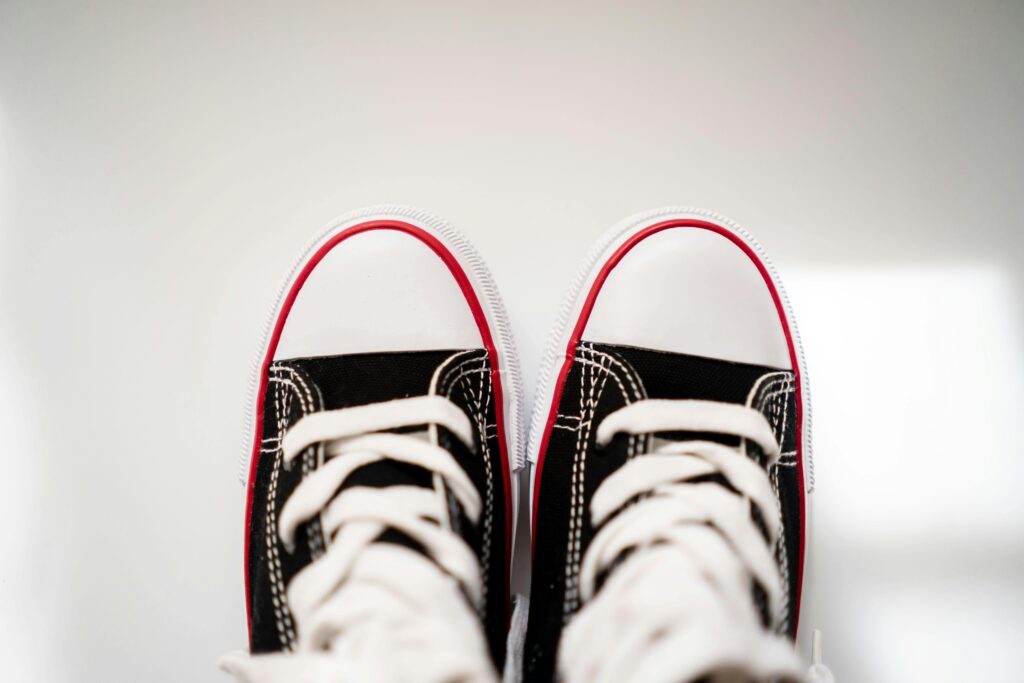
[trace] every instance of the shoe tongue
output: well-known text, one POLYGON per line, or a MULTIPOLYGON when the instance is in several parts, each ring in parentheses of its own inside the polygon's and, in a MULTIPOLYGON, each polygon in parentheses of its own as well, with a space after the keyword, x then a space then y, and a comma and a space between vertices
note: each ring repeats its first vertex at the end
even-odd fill
MULTIPOLYGON (((363 354, 295 359, 274 362, 271 371, 288 378, 308 400, 301 402, 293 401, 282 410, 286 426, 292 425, 305 414, 429 394, 436 369, 457 351, 437 351, 363 354)), ((411 486, 429 488, 434 486, 434 473, 418 466, 387 459, 383 459, 355 470, 345 481, 339 491, 357 487, 384 488, 394 486, 411 486)), ((279 499, 284 501, 305 476, 323 464, 320 449, 313 447, 299 456, 297 463, 302 462, 301 471, 289 476, 281 475, 279 482, 281 489, 279 499)), ((460 464, 472 457, 472 453, 444 427, 437 427, 438 445, 450 451, 460 464)), ((453 528, 465 535, 471 531, 454 496, 449 496, 449 514, 453 528)), ((406 434, 429 441, 430 433, 423 425, 389 430, 394 433, 406 434)), ((418 550, 417 545, 400 532, 390 530, 382 534, 382 540, 396 542, 418 550)), ((320 534, 320 524, 316 522, 307 525, 306 534, 320 534)), ((329 543, 327 538, 310 544, 329 543)))
MULTIPOLYGON (((433 472, 418 466, 386 459, 359 468, 348 477, 337 493, 357 487, 385 488, 395 486, 412 486, 433 489, 435 484, 433 472)), ((461 534, 469 541, 468 534, 471 527, 464 515, 460 505, 453 495, 448 495, 448 523, 453 530, 461 534)), ((390 529, 382 533, 379 540, 397 543, 418 551, 422 551, 418 544, 401 532, 390 529)), ((445 430, 439 428, 439 441, 445 449, 465 448, 456 438, 445 430)), ((430 442, 430 433, 425 429, 416 431, 402 430, 390 430, 396 433, 401 433, 430 442)))
MULTIPOLYGON (((580 342, 572 374, 565 383, 558 433, 552 437, 570 451, 595 438, 594 431, 612 413, 626 405, 647 399, 696 400, 748 405, 753 392, 763 378, 788 373, 774 368, 710 358, 625 346, 580 342), (575 435, 577 443, 569 441, 575 435)), ((590 497, 603 482, 629 460, 653 452, 656 439, 674 441, 709 440, 733 447, 744 447, 748 455, 764 464, 763 455, 735 436, 716 433, 676 431, 631 436, 620 432, 607 446, 596 446, 596 457, 587 459, 584 497, 590 497)), ((769 417, 776 406, 754 405, 769 417)), ((589 535, 589 526, 583 533, 585 542, 589 535)))
MULTIPOLYGON (((366 487, 379 488, 398 485, 429 488, 433 486, 433 476, 429 471, 417 466, 392 460, 386 459, 369 464, 354 471, 346 480, 340 490, 357 487, 366 487)), ((394 433, 400 433, 421 438, 425 441, 429 440, 428 431, 424 429, 416 431, 402 430, 390 430, 394 433)))
MULTIPOLYGON (((782 411, 779 405, 779 383, 776 378, 792 379, 792 373, 765 366, 631 347, 594 345, 594 347, 616 355, 635 373, 637 382, 642 385, 646 399, 692 399, 752 406, 764 414, 774 429, 782 411)), ((733 447, 743 446, 746 453, 763 465, 764 455, 757 446, 732 435, 712 432, 666 431, 652 435, 652 446, 665 441, 706 440, 733 447)), ((781 430, 776 429, 777 437, 781 430)))
MULTIPOLYGON (((590 345, 596 352, 614 356, 632 375, 633 383, 643 388, 643 398, 680 400, 693 399, 750 406, 765 415, 778 438, 785 438, 787 419, 792 423, 793 416, 787 414, 786 403, 789 397, 786 389, 792 390, 792 373, 774 368, 730 361, 629 347, 596 345, 590 345)), ((732 435, 711 432, 665 431, 639 437, 647 442, 639 446, 628 435, 620 434, 615 437, 606 453, 607 459, 590 468, 588 476, 593 476, 595 489, 603 478, 626 462, 629 457, 641 457, 667 442, 698 440, 711 441, 738 448, 765 467, 765 455, 756 445, 732 435)), ((768 619, 763 588, 756 585, 752 589, 752 600, 764 620, 768 619)), ((611 403, 598 411, 598 421, 626 403, 614 401, 622 392, 605 392, 611 403)), ((752 519, 762 533, 767 533, 760 511, 752 507, 752 519)), ((731 488, 723 476, 715 474, 701 479, 731 488)), ((617 564, 601 579, 606 579, 617 564)))
MULTIPOLYGON (((786 388, 792 388, 793 376, 790 372, 762 366, 710 358, 628 347, 615 347, 615 351, 636 373, 646 392, 646 398, 655 399, 712 401, 753 407, 764 415, 778 438, 783 435, 786 416, 786 388)), ((717 432, 672 430, 646 434, 646 448, 632 449, 637 456, 656 452, 659 446, 682 441, 710 441, 738 449, 763 467, 767 467, 767 456, 757 444, 734 435, 717 432)), ((620 434, 615 438, 615 446, 623 453, 627 452, 629 436, 620 434)), ((701 478, 732 488, 721 474, 701 478)), ((763 520, 757 519, 758 527, 766 534, 763 520)))

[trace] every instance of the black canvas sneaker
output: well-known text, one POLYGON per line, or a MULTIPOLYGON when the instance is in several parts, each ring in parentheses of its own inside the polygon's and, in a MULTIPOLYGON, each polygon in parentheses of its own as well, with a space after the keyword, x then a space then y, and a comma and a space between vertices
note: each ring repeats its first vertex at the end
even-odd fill
POLYGON ((243 465, 248 488, 245 577, 251 652, 227 655, 220 664, 244 682, 411 681, 492 681, 503 668, 509 608, 509 567, 515 494, 510 471, 519 450, 519 379, 508 322, 489 273, 467 242, 443 222, 408 208, 372 208, 341 218, 311 245, 287 279, 271 318, 253 380, 250 434, 243 465))
POLYGON ((536 467, 532 484, 533 564, 530 610, 522 650, 522 674, 526 681, 593 681, 796 680, 804 674, 792 642, 798 630, 805 554, 806 496, 812 488, 809 401, 797 333, 780 284, 757 244, 737 225, 707 212, 667 209, 635 217, 608 233, 592 252, 562 313, 562 330, 557 332, 542 372, 527 454, 536 467))

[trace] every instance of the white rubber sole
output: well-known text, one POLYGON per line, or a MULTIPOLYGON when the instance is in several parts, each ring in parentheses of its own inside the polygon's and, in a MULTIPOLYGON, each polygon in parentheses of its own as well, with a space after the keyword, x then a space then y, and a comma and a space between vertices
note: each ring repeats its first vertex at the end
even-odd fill
POLYGON ((498 359, 502 383, 504 420, 511 492, 513 521, 517 510, 518 487, 515 472, 525 464, 522 411, 522 385, 519 362, 508 317, 492 277, 484 262, 468 239, 446 222, 424 211, 410 207, 386 205, 368 207, 345 214, 329 223, 306 247, 295 261, 281 285, 275 300, 265 320, 261 340, 253 362, 245 405, 245 414, 241 456, 239 462, 239 477, 243 485, 247 484, 250 470, 261 372, 268 350, 272 330, 280 314, 286 296, 305 264, 332 236, 354 225, 373 220, 396 220, 412 224, 430 234, 444 245, 460 264, 476 293, 488 324, 498 359))
MULTIPOLYGON (((532 466, 536 465, 552 399, 570 338, 590 290, 602 267, 621 245, 636 233, 653 224, 673 219, 695 219, 713 222, 732 233, 753 251, 764 265, 779 295, 795 349, 804 406, 801 426, 802 450, 805 466, 805 493, 813 493, 814 485, 813 457, 811 443, 811 411, 810 392, 805 359, 796 323, 784 288, 773 265, 758 242, 742 227, 720 214, 692 207, 666 207, 634 215, 614 226, 600 237, 585 258, 564 299, 541 361, 538 383, 529 428, 526 459, 532 466)), ((530 494, 532 499, 535 479, 539 472, 533 472, 531 478, 530 494)))

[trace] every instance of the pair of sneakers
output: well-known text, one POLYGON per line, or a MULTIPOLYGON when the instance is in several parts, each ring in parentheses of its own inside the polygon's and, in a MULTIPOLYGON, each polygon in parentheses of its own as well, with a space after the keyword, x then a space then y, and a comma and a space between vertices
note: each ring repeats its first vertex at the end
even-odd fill
POLYGON ((805 497, 811 486, 808 394, 796 331, 780 284, 757 244, 739 226, 708 212, 670 208, 632 217, 605 235, 590 253, 563 307, 542 368, 529 430, 523 419, 521 378, 508 319, 487 268, 465 238, 434 216, 403 208, 373 207, 338 220, 308 248, 282 287, 253 377, 243 475, 248 480, 244 570, 251 652, 226 655, 221 667, 248 683, 387 681, 476 682, 481 681, 797 681, 807 673, 794 650, 807 539, 805 497), (529 598, 509 593, 515 535, 529 534, 532 572, 529 598), (520 471, 529 471, 528 515, 518 515, 520 471))

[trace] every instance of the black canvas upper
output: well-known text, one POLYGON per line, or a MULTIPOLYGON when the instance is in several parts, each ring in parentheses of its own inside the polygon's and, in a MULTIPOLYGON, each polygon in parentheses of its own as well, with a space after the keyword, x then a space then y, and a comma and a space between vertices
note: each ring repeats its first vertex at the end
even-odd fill
MULTIPOLYGON (((554 679, 558 641, 565 623, 580 607, 574 576, 596 530, 590 524, 589 507, 592 496, 602 482, 630 458, 643 455, 652 435, 618 435, 604 448, 595 445, 597 425, 613 411, 641 399, 699 399, 746 404, 750 396, 750 405, 764 414, 780 442, 783 457, 768 473, 782 505, 783 530, 777 556, 789 596, 797 595, 801 536, 800 495, 796 466, 796 402, 794 374, 789 370, 623 346, 581 342, 577 347, 562 393, 540 473, 535 529, 530 609, 523 664, 525 681, 549 681, 554 679), (569 541, 574 539, 579 543, 570 550, 569 541)), ((789 599, 782 629, 792 635, 795 621, 795 600, 789 599)), ((717 434, 672 434, 668 437, 728 440, 717 434)), ((752 446, 750 456, 761 461, 762 457, 752 446)))
MULTIPOLYGON (((503 667, 507 616, 507 589, 506 506, 502 465, 496 426, 496 410, 488 354, 484 349, 358 354, 274 361, 269 367, 264 401, 261 451, 256 471, 252 504, 248 566, 250 581, 251 651, 257 653, 291 649, 296 641, 295 626, 285 598, 285 587, 302 568, 323 554, 326 543, 317 518, 302 527, 291 551, 280 542, 275 529, 281 509, 297 485, 321 464, 322 449, 310 446, 288 469, 282 466, 279 440, 291 425, 310 413, 429 394, 432 377, 438 369, 437 393, 446 396, 465 411, 474 427, 477 453, 473 453, 441 427, 439 444, 449 450, 474 483, 484 504, 479 524, 471 525, 452 496, 448 496, 453 527, 478 555, 484 576, 484 606, 482 619, 496 669, 503 667)), ((385 460, 356 470, 344 486, 431 485, 431 474, 419 467, 385 460)), ((395 530, 385 532, 380 540, 414 546, 412 541, 395 530)))

